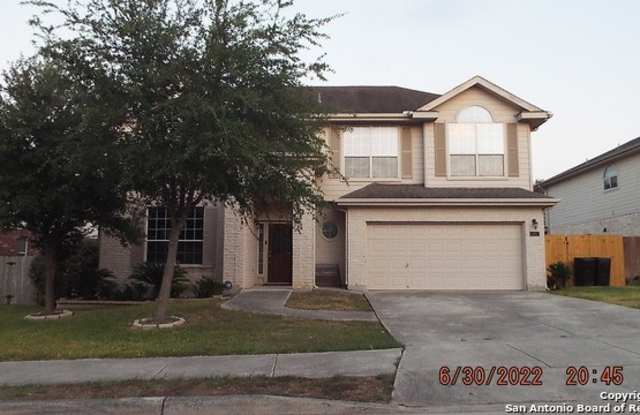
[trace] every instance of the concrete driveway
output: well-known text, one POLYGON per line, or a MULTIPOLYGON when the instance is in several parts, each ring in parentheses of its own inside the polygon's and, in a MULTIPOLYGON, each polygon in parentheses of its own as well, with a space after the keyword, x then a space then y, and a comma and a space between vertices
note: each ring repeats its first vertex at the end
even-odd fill
MULTIPOLYGON (((396 403, 419 406, 428 405, 468 405, 506 403, 572 401, 602 403, 599 396, 602 391, 633 391, 640 383, 640 310, 542 293, 514 292, 502 293, 369 292, 369 299, 383 323, 406 348, 398 368, 393 398, 396 403), (488 373, 492 366, 540 367, 543 371, 542 386, 497 386, 495 377, 490 385, 464 386, 459 379, 456 386, 441 386, 437 377, 441 366, 450 366, 452 374, 457 366, 484 367, 488 373), (568 366, 587 366, 589 370, 601 372, 604 366, 622 365, 625 379, 623 386, 607 386, 590 381, 586 386, 565 386, 565 371, 568 366)), ((590 376, 599 379, 599 374, 590 376)))

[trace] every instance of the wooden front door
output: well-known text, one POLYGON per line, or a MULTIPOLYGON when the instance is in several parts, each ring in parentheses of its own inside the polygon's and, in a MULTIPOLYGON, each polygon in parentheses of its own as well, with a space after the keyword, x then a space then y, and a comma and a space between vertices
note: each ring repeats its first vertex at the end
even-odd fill
POLYGON ((279 284, 285 284, 290 285, 292 281, 292 228, 291 224, 269 224, 269 238, 268 261, 268 283, 279 284))

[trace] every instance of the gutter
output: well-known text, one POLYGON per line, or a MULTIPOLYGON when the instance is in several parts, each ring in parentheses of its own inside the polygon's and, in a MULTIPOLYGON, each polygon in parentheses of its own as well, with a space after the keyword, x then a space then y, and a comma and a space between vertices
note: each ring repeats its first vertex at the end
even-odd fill
POLYGON ((515 207, 522 206, 552 207, 561 200, 553 198, 512 198, 508 199, 502 198, 475 198, 471 199, 451 198, 399 198, 395 199, 389 198, 345 198, 334 201, 339 206, 439 206, 489 206, 496 207, 513 206, 515 207))
POLYGON ((438 118, 438 113, 436 112, 405 111, 401 113, 337 113, 328 115, 328 120, 333 121, 351 121, 355 120, 360 121, 374 121, 397 120, 434 120, 438 118))

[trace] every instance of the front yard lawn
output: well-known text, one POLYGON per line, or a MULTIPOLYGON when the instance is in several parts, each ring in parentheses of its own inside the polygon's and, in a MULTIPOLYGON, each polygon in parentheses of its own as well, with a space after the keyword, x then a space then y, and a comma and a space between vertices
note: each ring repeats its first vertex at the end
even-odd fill
POLYGON ((0 361, 17 360, 96 358, 124 358, 168 356, 250 354, 335 351, 346 350, 378 349, 398 347, 398 343, 376 322, 344 322, 308 320, 256 314, 221 309, 219 300, 174 300, 170 306, 170 314, 184 316, 188 323, 181 328, 165 330, 139 330, 128 327, 134 319, 151 315, 153 305, 115 306, 76 309, 73 317, 57 321, 26 321, 24 315, 39 310, 34 307, 11 305, 0 305, 0 361))
POLYGON ((553 293, 566 296, 579 298, 597 301, 640 309, 640 287, 636 286, 629 286, 625 287, 573 287, 552 291, 553 293))
POLYGON ((316 289, 309 291, 294 291, 289 298, 286 306, 290 308, 313 310, 328 310, 351 311, 371 311, 369 304, 362 294, 351 293, 334 290, 329 290, 316 289))
POLYGON ((171 380, 159 379, 150 381, 138 380, 119 382, 54 385, 34 385, 0 388, 0 400, 44 400, 67 399, 110 399, 132 397, 191 396, 204 396, 238 394, 263 394, 324 399, 376 402, 389 402, 391 395, 394 377, 389 374, 375 377, 338 377, 319 379, 312 379, 292 377, 215 378, 171 380))

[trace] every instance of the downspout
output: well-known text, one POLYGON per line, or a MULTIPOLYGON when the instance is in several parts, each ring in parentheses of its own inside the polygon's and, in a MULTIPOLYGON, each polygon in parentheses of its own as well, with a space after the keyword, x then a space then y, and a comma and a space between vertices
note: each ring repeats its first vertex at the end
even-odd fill
POLYGON ((341 208, 337 207, 337 210, 341 211, 345 213, 345 269, 345 273, 344 280, 345 288, 348 289, 349 262, 349 241, 348 236, 349 238, 348 225, 348 209, 341 208))

